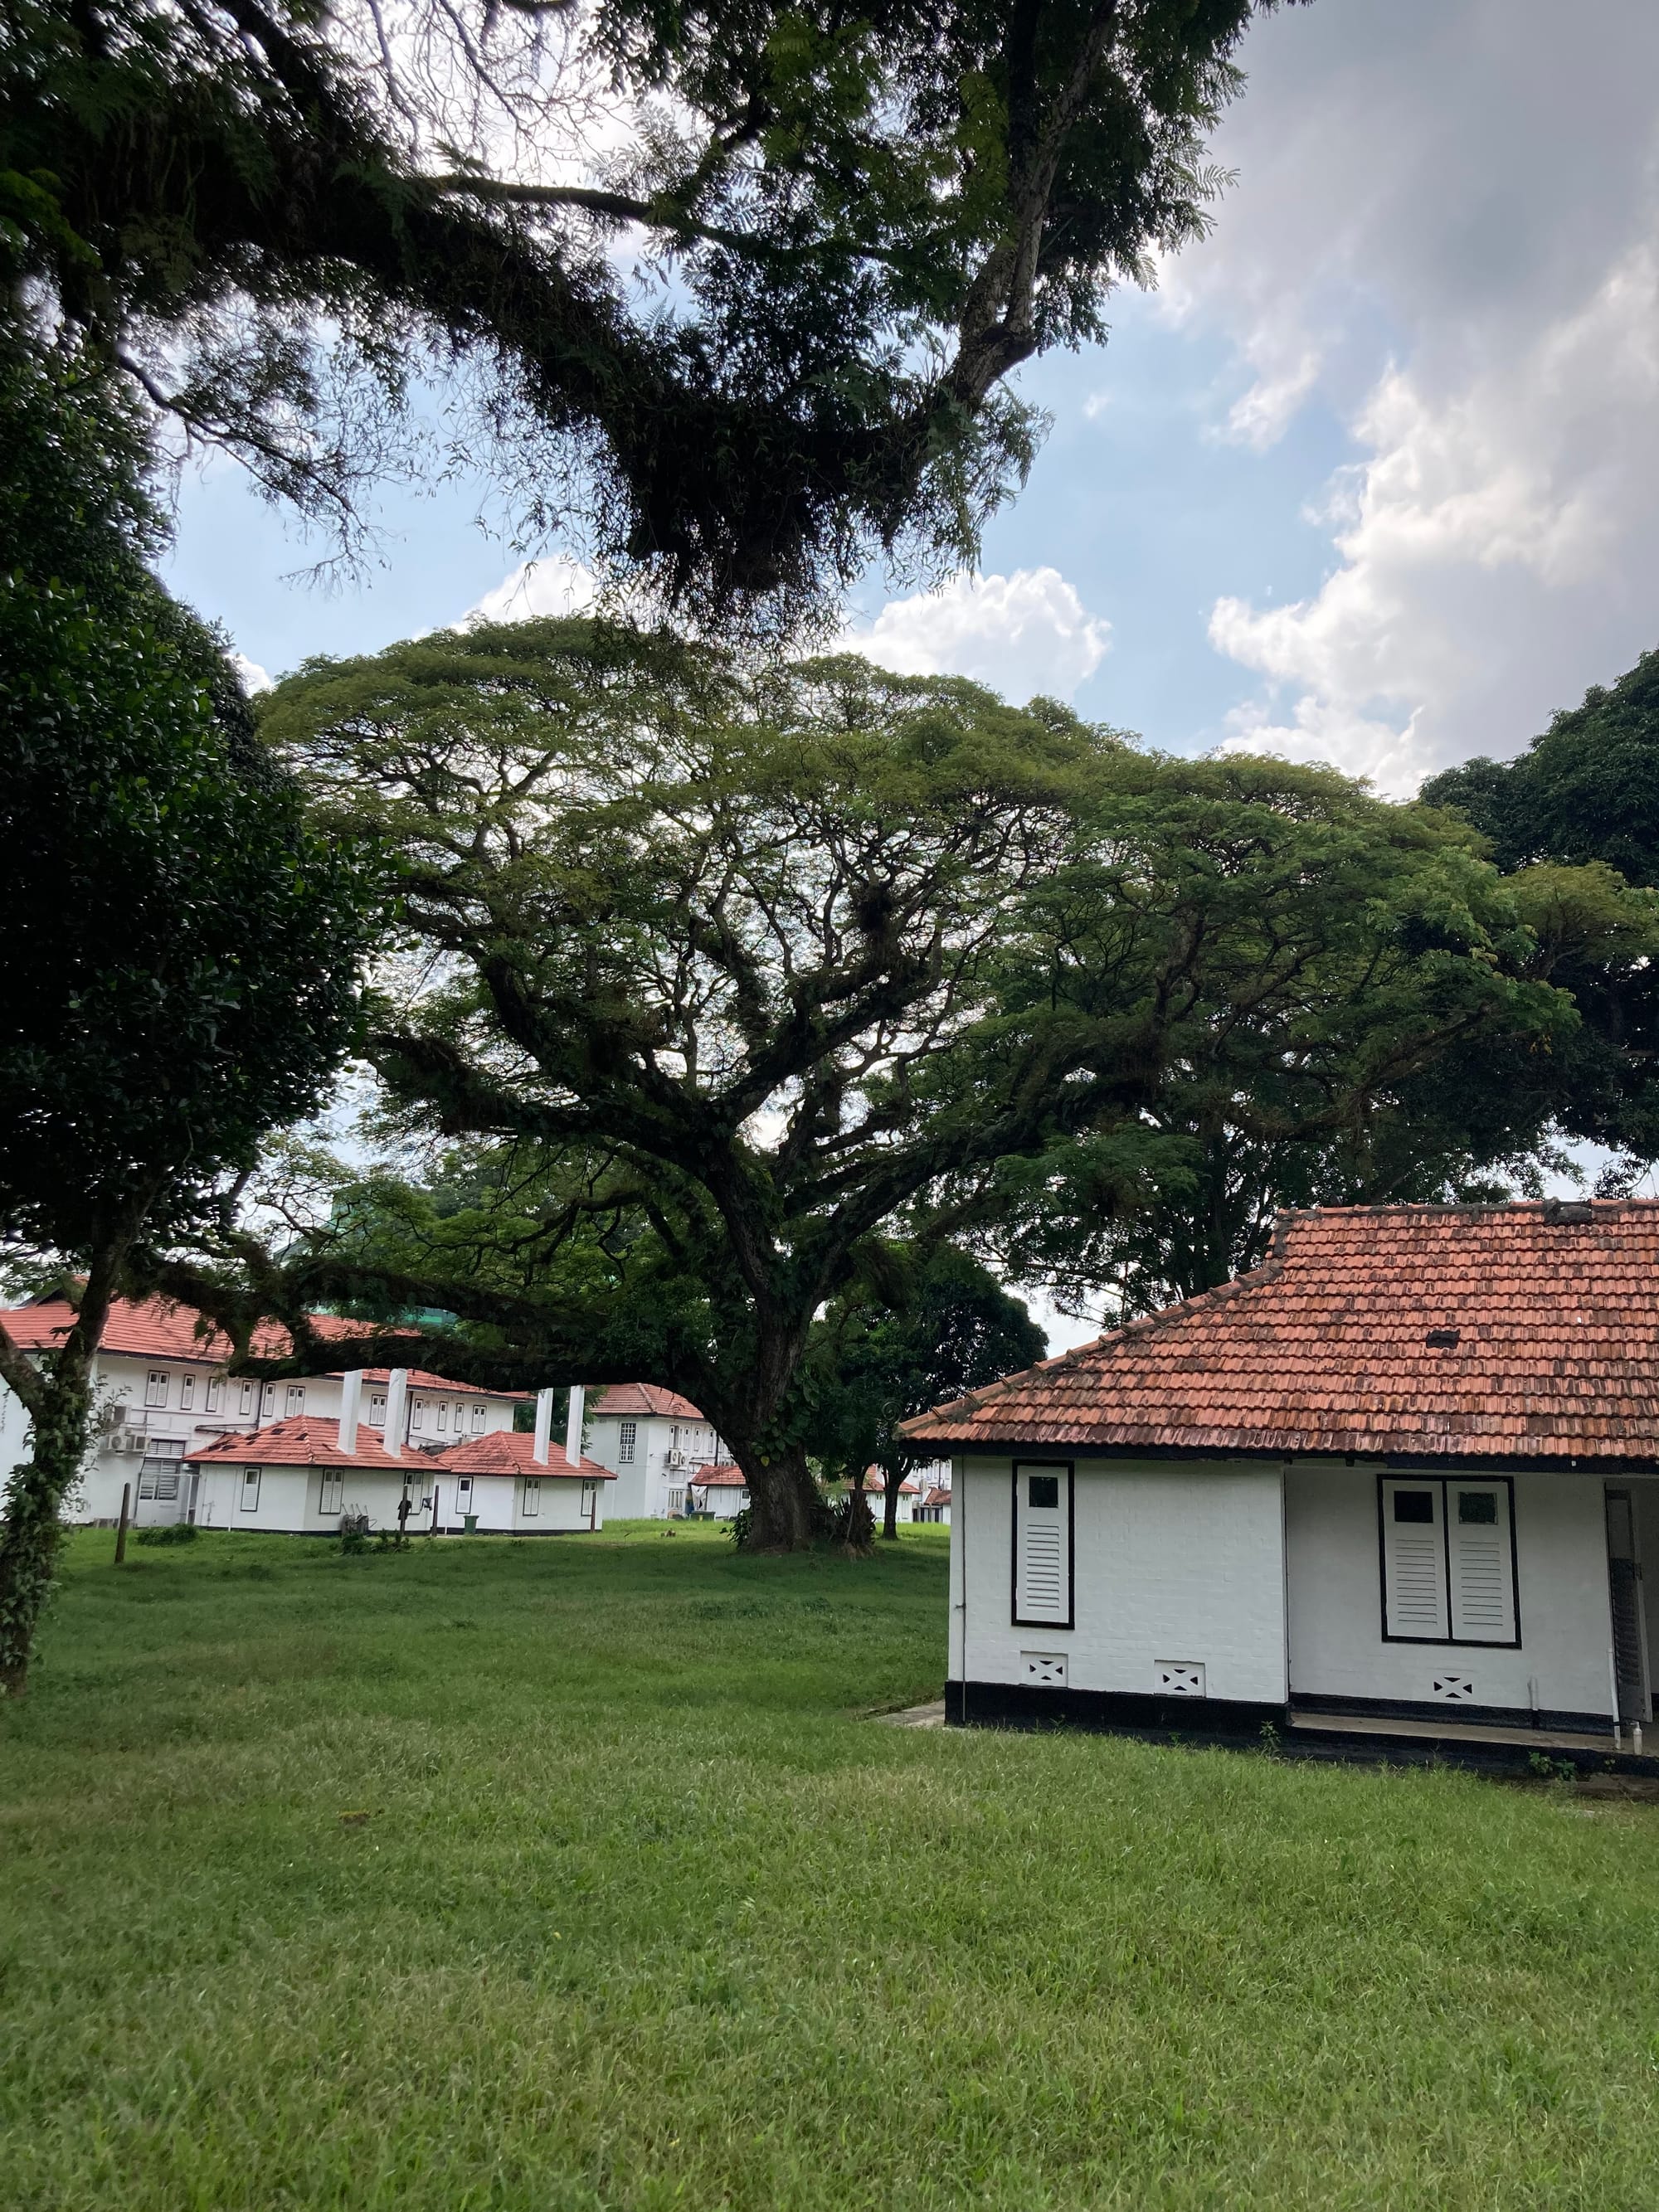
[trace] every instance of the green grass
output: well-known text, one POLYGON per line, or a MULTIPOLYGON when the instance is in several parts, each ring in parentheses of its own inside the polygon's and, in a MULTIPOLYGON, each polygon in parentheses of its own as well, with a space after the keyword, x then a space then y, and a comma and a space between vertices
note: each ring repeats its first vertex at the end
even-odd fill
POLYGON ((297 2206, 588 2212, 602 2208, 1234 2207, 1644 2207, 1659 2200, 1659 1812, 1441 1775, 1321 1769, 1081 1736, 898 1732, 860 1715, 938 1692, 945 1618, 945 1539, 918 1530, 873 1562, 738 1560, 715 1534, 637 1528, 588 1540, 454 1543, 349 1561, 300 1540, 217 1536, 112 1571, 109 1532, 81 1534, 32 1697, 0 1722, 0 2205, 168 2212, 297 2206))

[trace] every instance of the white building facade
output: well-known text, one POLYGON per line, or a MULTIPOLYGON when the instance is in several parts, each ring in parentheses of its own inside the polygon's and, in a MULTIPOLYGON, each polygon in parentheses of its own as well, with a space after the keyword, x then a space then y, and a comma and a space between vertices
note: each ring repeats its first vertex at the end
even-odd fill
MULTIPOLYGON (((198 1517, 205 1525, 225 1525, 222 1486, 216 1482, 204 1501, 194 1454, 217 1438, 247 1435, 278 1421, 339 1419, 347 1370, 276 1382, 229 1376, 224 1368, 231 1347, 214 1331, 201 1332, 197 1314, 157 1299, 113 1305, 94 1366, 95 1437, 92 1452, 64 1516, 76 1522, 114 1522, 127 1490, 131 1517, 138 1526, 198 1517)), ((394 1450, 444 1451, 462 1439, 512 1429, 520 1395, 473 1389, 421 1371, 373 1370, 362 1371, 360 1419, 384 1443, 390 1421, 394 1450)), ((60 1340, 74 1318, 65 1300, 52 1297, 0 1315, 19 1348, 38 1356, 60 1340)), ((0 1493, 28 1448, 28 1417, 15 1395, 0 1385, 0 1493)), ((349 1341, 354 1325, 321 1316, 319 1323, 349 1341)), ((286 1526, 313 1526, 312 1516, 295 1508, 286 1526)), ((277 1525, 261 1510, 256 1525, 277 1525)))
POLYGON ((1255 1741, 1265 1729, 1307 1756, 1449 1757, 1512 1765, 1541 1746, 1581 1764, 1647 1756, 1659 1646, 1659 1204, 1620 1201, 1482 1208, 1328 1208, 1282 1218, 1271 1261, 1254 1273, 909 1424, 913 1440, 954 1445, 946 1717, 959 1723, 1072 1723, 1255 1741))
POLYGON ((690 1401, 666 1389, 645 1382, 598 1386, 587 1401, 583 1451, 617 1478, 608 1509, 615 1519, 673 1517, 694 1510, 687 1493, 699 1468, 725 1458, 724 1449, 712 1423, 690 1401))

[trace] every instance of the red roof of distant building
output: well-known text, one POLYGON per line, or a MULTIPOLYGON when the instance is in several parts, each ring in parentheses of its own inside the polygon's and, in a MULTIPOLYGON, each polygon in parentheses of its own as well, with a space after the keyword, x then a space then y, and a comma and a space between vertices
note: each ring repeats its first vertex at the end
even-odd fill
MULTIPOLYGON (((142 1301, 114 1300, 100 1340, 100 1349, 110 1353, 147 1358, 168 1358, 216 1365, 228 1360, 233 1349, 228 1339, 210 1325, 203 1329, 197 1310, 156 1297, 142 1301)), ((60 1343, 75 1320, 74 1309, 60 1296, 0 1313, 0 1321, 20 1350, 49 1349, 60 1343)), ((513 1401, 529 1395, 456 1382, 424 1370, 410 1370, 410 1387, 513 1401)), ((320 1314, 311 1316, 313 1327, 326 1341, 375 1333, 371 1324, 351 1318, 320 1314)), ((274 1326, 258 1332, 252 1347, 262 1357, 285 1358, 292 1348, 287 1331, 274 1326)), ((363 1370, 366 1382, 383 1384, 390 1379, 388 1369, 363 1370)))
POLYGON ((411 1451, 399 1454, 388 1450, 378 1433, 360 1421, 355 1454, 347 1454, 339 1448, 339 1421, 325 1416, 295 1416, 276 1421, 252 1432, 224 1434, 185 1455, 191 1463, 211 1464, 230 1462, 264 1465, 337 1465, 366 1473, 425 1469, 434 1464, 430 1457, 411 1451))
POLYGON ((698 1487, 747 1487, 746 1478, 738 1468, 731 1463, 705 1464, 691 1479, 693 1486, 698 1487))
POLYGON ((692 1402, 670 1389, 648 1383, 631 1382, 602 1385, 588 1404, 588 1417, 598 1415, 657 1416, 703 1421, 706 1418, 692 1402))
POLYGON ((936 1487, 928 1491, 922 1501, 923 1509, 947 1506, 951 1503, 951 1492, 950 1489, 936 1487))
POLYGON ((1323 1208, 1280 1216, 1271 1259, 1255 1272, 903 1425, 912 1441, 974 1448, 1066 1446, 1096 1451, 1304 1452, 1522 1460, 1659 1461, 1659 1200, 1460 1208, 1429 1206, 1323 1208))
POLYGON ((504 1431, 471 1437, 425 1461, 459 1474, 487 1475, 540 1475, 561 1478, 615 1480, 614 1473, 584 1455, 573 1466, 562 1446, 550 1443, 548 1461, 538 1463, 533 1457, 534 1437, 531 1433, 504 1431))
MULTIPOLYGON (((878 1467, 872 1466, 866 1470, 864 1486, 866 1492, 872 1494, 884 1495, 886 1486, 884 1475, 878 1467)), ((913 1477, 905 1476, 898 1486, 900 1495, 915 1495, 920 1486, 913 1477)))

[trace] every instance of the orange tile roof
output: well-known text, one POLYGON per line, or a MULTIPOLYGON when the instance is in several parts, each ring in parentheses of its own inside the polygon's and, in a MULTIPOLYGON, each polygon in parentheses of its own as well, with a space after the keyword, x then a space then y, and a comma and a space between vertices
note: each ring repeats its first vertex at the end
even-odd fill
POLYGON ((936 1487, 929 1491, 922 1501, 923 1508, 928 1508, 950 1505, 951 1500, 951 1491, 947 1487, 936 1487))
POLYGON ((969 1449, 1074 1448, 1085 1451, 1306 1452, 1559 1462, 1659 1462, 1659 1200, 1563 1205, 1557 1201, 1479 1208, 1407 1206, 1322 1208, 1280 1216, 1271 1259, 1252 1274, 1142 1320, 902 1425, 911 1442, 969 1449))
MULTIPOLYGON (((229 1358, 233 1348, 228 1338, 210 1325, 202 1330, 197 1310, 156 1297, 142 1301, 114 1300, 100 1341, 100 1349, 111 1353, 147 1358, 168 1358, 216 1366, 229 1358)), ((20 1350, 50 1349, 61 1340, 73 1323, 74 1313, 67 1300, 58 1296, 0 1313, 0 1321, 20 1350)), ((425 1370, 410 1371, 410 1387, 512 1401, 529 1395, 459 1383, 425 1370)), ((325 1340, 340 1340, 371 1333, 371 1325, 346 1316, 313 1315, 313 1325, 325 1340)), ((264 1357, 285 1357, 291 1347, 286 1330, 273 1326, 257 1334, 253 1348, 264 1357)), ((382 1368, 362 1370, 369 1383, 386 1382, 390 1370, 382 1368)))
POLYGON ((690 1480, 694 1487, 747 1487, 746 1478, 738 1468, 730 1463, 712 1463, 701 1468, 690 1480))
POLYGON ((530 1433, 504 1431, 471 1437, 426 1461, 456 1474, 480 1475, 541 1475, 562 1479, 617 1480, 612 1471, 582 1455, 573 1467, 562 1446, 550 1443, 548 1462, 538 1464, 533 1458, 534 1437, 530 1433))
POLYGON ((648 1383, 631 1382, 602 1386, 587 1407, 589 1416, 648 1415, 704 1421, 707 1418, 690 1401, 667 1389, 648 1383))
MULTIPOLYGON (((884 1495, 886 1486, 884 1475, 879 1468, 872 1465, 866 1470, 864 1487, 867 1493, 884 1495)), ((920 1486, 914 1478, 907 1476, 899 1483, 899 1495, 916 1495, 920 1486)))
POLYGON ((338 1446, 339 1421, 330 1417, 296 1416, 278 1420, 255 1431, 223 1434, 185 1454, 188 1463, 209 1465, 227 1462, 266 1465, 341 1466, 365 1473, 428 1469, 434 1462, 430 1457, 413 1451, 393 1453, 366 1423, 359 1423, 355 1454, 346 1454, 338 1446))

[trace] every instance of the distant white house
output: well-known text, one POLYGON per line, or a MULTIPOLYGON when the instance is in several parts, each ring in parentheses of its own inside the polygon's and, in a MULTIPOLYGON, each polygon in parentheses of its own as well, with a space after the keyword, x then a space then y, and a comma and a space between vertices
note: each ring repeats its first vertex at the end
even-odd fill
POLYGON ((735 1463, 707 1464, 696 1470, 690 1482, 690 1511, 720 1518, 733 1518, 750 1505, 750 1498, 745 1478, 735 1463))
MULTIPOLYGON (((193 1310, 158 1299, 114 1303, 94 1368, 97 1427, 94 1446, 65 1516, 79 1522, 113 1522, 118 1516, 124 1486, 130 1486, 132 1516, 140 1525, 206 1517, 210 1504, 223 1526, 222 1486, 216 1481, 207 1501, 200 1496, 201 1449, 221 1438, 247 1436, 273 1424, 309 1419, 338 1420, 346 1385, 346 1370, 276 1383, 229 1376, 224 1372, 231 1346, 193 1310)), ((420 1370, 398 1370, 398 1382, 384 1369, 362 1370, 359 1402, 361 1423, 384 1444, 390 1419, 393 1458, 408 1449, 420 1456, 448 1449, 459 1440, 511 1430, 521 1394, 477 1389, 420 1370)), ((75 1318, 67 1301, 57 1296, 0 1315, 15 1344, 36 1358, 60 1341, 75 1318)), ((28 1419, 19 1400, 0 1385, 0 1496, 14 1466, 27 1455, 28 1419)), ((313 1318, 320 1332, 347 1345, 362 1325, 320 1315, 313 1318)), ((278 1357, 288 1348, 285 1334, 273 1330, 259 1348, 278 1357)), ((295 1527, 314 1525, 302 1516, 295 1527)))
MULTIPOLYGON (((915 1468, 901 1480, 896 1519, 900 1522, 949 1522, 951 1462, 939 1461, 915 1468)), ((886 1486, 885 1476, 878 1466, 872 1465, 866 1470, 864 1487, 878 1524, 884 1518, 886 1486)))
POLYGON ((583 1454, 573 1463, 559 1445, 549 1443, 544 1462, 535 1459, 535 1438, 528 1433, 503 1431, 477 1437, 454 1447, 434 1463, 431 1525, 442 1532, 459 1533, 470 1526, 481 1532, 507 1532, 529 1534, 601 1528, 607 1510, 607 1492, 614 1491, 617 1479, 611 1470, 583 1454))
POLYGON ((584 1451, 617 1477, 609 1510, 614 1518, 665 1518, 692 1510, 686 1492, 698 1468, 724 1459, 725 1450, 713 1425, 691 1401, 663 1386, 635 1382, 599 1386, 587 1405, 584 1451))
MULTIPOLYGON (((542 1393, 534 1433, 501 1429, 466 1437, 441 1455, 389 1447, 361 1415, 361 1379, 347 1376, 338 1418, 307 1416, 279 1421, 251 1433, 222 1436, 192 1450, 185 1458, 200 1525, 307 1533, 337 1528, 342 1514, 361 1512, 375 1530, 404 1527, 417 1532, 550 1534, 602 1527, 608 1471, 579 1455, 574 1461, 550 1438, 551 1391, 542 1393)), ((392 1424, 398 1427, 403 1371, 391 1378, 392 1424)), ((576 1395, 572 1429, 580 1428, 580 1398, 576 1395)))

